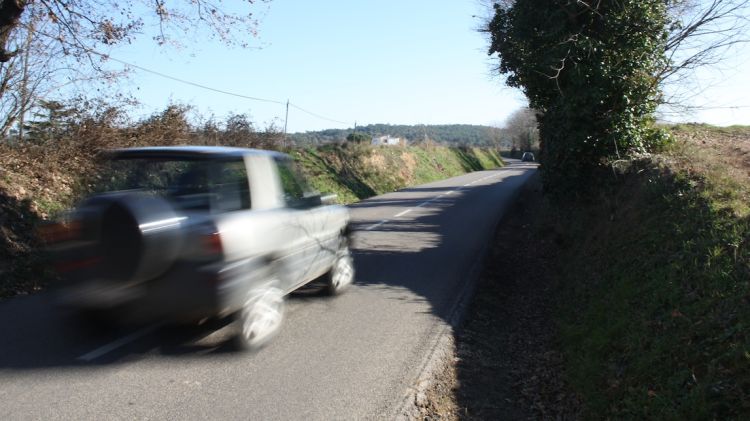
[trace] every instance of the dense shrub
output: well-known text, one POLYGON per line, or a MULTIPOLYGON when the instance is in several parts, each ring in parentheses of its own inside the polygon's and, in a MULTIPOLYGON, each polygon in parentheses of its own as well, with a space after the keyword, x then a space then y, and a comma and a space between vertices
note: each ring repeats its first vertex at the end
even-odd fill
POLYGON ((643 152, 665 142, 666 134, 654 128, 652 115, 659 99, 657 72, 664 65, 667 34, 666 2, 659 0, 626 0, 615 2, 572 2, 565 0, 529 0, 495 5, 495 14, 487 29, 491 36, 490 53, 499 53, 500 62, 499 71, 507 75, 507 82, 510 86, 522 88, 529 101, 530 107, 540 112, 541 160, 545 187, 562 194, 578 193, 597 183, 610 159, 618 159, 632 152, 643 152))

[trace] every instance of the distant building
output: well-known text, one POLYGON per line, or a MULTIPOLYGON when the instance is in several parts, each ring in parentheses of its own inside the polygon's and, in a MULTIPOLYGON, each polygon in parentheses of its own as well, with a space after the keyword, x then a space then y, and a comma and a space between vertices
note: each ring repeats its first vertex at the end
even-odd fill
POLYGON ((377 136, 372 138, 371 145, 378 145, 397 146, 402 144, 403 140, 398 137, 393 137, 387 135, 383 136, 377 136))

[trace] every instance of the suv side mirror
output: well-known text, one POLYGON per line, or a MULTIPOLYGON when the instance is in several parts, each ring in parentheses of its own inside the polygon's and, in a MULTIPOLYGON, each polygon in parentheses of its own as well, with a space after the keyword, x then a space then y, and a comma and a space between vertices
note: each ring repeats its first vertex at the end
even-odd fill
POLYGON ((332 205, 337 204, 337 195, 335 194, 327 194, 320 197, 320 201, 322 205, 332 205))

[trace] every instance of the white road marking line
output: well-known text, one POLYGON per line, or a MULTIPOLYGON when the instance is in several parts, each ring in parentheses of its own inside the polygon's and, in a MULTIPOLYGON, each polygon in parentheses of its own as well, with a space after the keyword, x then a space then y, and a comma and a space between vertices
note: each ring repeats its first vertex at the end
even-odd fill
POLYGON ((408 209, 403 211, 398 214, 397 214, 393 217, 400 217, 405 215, 412 211, 412 209, 408 209))
POLYGON ((365 227, 365 231, 368 231, 378 227, 382 225, 387 222, 389 221, 387 220, 383 220, 381 221, 366 228, 365 227))
POLYGON ((143 328, 126 336, 112 342, 96 349, 77 358, 79 360, 88 362, 93 360, 127 344, 157 329, 163 325, 163 323, 158 323, 143 328))
MULTIPOLYGON (((468 186, 472 185, 475 183, 480 182, 492 178, 497 177, 497 175, 491 175, 474 181, 454 190, 451 190, 445 193, 439 195, 419 204, 415 208, 419 208, 424 206, 447 195, 453 194, 457 191, 463 190, 468 186)), ((388 222, 389 222, 388 218, 383 220, 368 227, 363 230, 369 231, 374 229, 388 222)), ((414 208, 410 208, 399 213, 393 216, 396 218, 403 216, 411 212, 414 208)))

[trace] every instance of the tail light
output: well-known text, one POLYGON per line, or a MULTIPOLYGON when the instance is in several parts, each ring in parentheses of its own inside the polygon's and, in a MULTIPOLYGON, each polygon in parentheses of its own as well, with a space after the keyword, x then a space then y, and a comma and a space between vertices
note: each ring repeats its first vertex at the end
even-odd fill
POLYGON ((220 232, 212 232, 205 234, 201 237, 201 243, 203 251, 207 254, 211 256, 215 256, 223 254, 223 246, 221 241, 220 232))
POLYGON ((39 235, 46 244, 53 244, 78 239, 81 235, 81 223, 75 220, 71 221, 52 223, 44 225, 39 228, 39 235))

